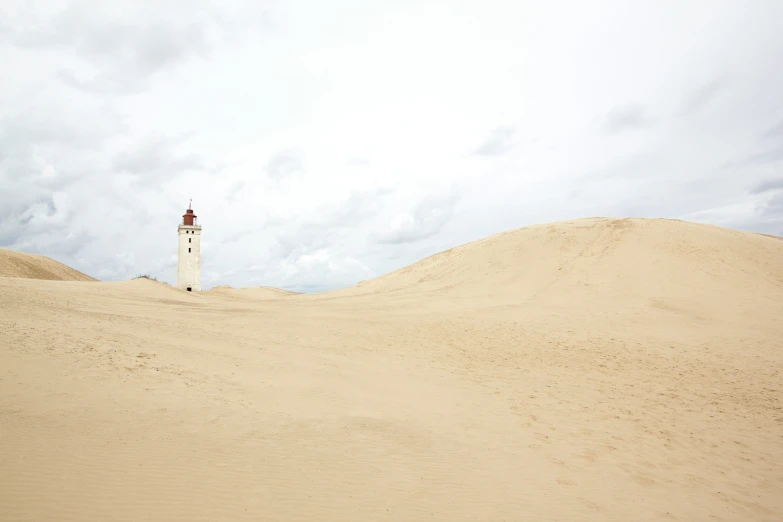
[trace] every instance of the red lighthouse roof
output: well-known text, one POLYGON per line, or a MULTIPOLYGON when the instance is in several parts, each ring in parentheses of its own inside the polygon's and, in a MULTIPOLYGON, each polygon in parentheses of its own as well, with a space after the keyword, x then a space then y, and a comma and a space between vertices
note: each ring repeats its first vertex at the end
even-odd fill
POLYGON ((198 217, 194 213, 191 207, 192 205, 192 199, 191 203, 183 216, 183 225, 188 226, 194 226, 194 220, 198 217))

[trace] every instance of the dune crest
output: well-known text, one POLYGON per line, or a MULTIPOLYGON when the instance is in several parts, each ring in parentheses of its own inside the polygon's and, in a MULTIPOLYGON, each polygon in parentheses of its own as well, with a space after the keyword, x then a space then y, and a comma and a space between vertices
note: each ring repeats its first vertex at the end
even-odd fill
POLYGON ((61 263, 44 256, 0 248, 0 277, 8 277, 66 281, 98 281, 94 278, 61 263))
POLYGON ((436 291, 455 294, 486 295, 498 298, 512 297, 516 300, 553 297, 562 292, 572 298, 571 292, 647 297, 670 295, 686 289, 708 293, 717 288, 740 290, 745 286, 782 288, 783 284, 783 265, 778 262, 781 246, 774 238, 712 226, 667 219, 636 219, 590 218, 531 226, 505 232, 447 250, 383 276, 331 294, 354 295, 364 293, 409 293, 418 294, 436 291))
POLYGON ((239 288, 234 288, 228 285, 222 285, 211 288, 205 292, 208 294, 216 294, 228 296, 252 299, 279 299, 290 296, 297 295, 302 295, 297 292, 271 287, 263 286, 239 288))

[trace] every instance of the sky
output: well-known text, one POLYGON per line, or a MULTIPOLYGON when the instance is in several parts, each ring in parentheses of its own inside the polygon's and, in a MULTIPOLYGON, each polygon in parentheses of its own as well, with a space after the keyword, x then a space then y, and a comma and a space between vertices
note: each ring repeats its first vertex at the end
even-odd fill
POLYGON ((438 252, 502 231, 534 224, 592 216, 676 218, 783 236, 783 3, 779 0, 572 0, 278 0, 96 1, 2 0, 0 14, 0 247, 47 255, 105 282, 147 274, 176 283, 177 227, 191 197, 202 228, 201 286, 271 286, 312 293, 343 287, 384 274, 438 252))

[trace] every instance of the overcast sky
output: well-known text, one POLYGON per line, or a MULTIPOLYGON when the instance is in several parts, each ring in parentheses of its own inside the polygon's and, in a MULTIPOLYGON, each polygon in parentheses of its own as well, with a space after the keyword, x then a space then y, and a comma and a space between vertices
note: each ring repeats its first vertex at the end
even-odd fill
POLYGON ((783 236, 783 3, 779 0, 540 0, 452 0, 106 1, 2 0, 0 10, 0 246, 47 255, 105 281, 148 273, 175 284, 177 225, 191 198, 202 225, 202 287, 271 285, 299 291, 322 291, 373 278, 439 251, 501 231, 536 223, 591 216, 673 217, 783 236))

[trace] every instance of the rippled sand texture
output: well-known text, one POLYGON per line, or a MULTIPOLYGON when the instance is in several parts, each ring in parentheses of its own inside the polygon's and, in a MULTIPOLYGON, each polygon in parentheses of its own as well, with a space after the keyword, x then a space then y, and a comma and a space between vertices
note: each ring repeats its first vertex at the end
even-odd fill
POLYGON ((627 521, 631 520, 780 521, 783 515, 783 240, 679 221, 588 219, 522 228, 450 250, 388 275, 347 289, 319 295, 299 295, 266 288, 189 293, 147 280, 113 283, 0 277, 0 521, 204 520, 371 521, 476 520, 627 521))

